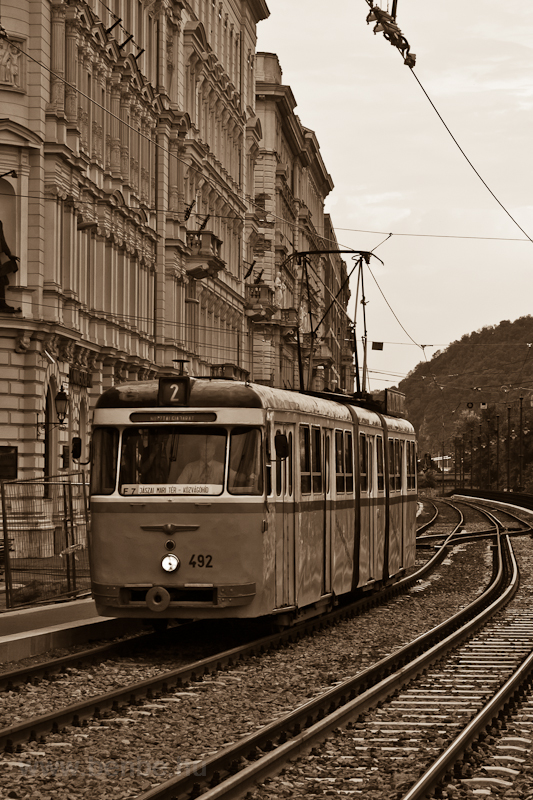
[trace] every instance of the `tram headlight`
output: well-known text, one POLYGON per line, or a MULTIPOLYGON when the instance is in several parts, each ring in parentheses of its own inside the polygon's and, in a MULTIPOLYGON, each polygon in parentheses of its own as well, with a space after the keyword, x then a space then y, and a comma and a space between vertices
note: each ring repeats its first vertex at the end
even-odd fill
POLYGON ((161 563, 162 567, 166 572, 170 573, 176 571, 180 566, 180 560, 176 555, 172 554, 166 554, 162 559, 161 563))

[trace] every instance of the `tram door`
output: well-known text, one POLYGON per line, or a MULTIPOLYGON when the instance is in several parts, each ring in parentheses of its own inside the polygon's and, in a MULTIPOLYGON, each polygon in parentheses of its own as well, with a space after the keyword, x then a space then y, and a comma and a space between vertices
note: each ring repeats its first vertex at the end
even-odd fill
POLYGON ((275 433, 285 434, 288 445, 288 455, 286 459, 276 458, 275 494, 276 498, 276 552, 275 565, 276 582, 275 601, 276 607, 293 605, 295 601, 295 555, 294 460, 295 437, 294 426, 277 424, 275 428, 275 433))
POLYGON ((331 459, 333 450, 332 445, 332 430, 325 429, 323 434, 324 436, 324 444, 323 448, 324 456, 324 491, 325 495, 324 510, 323 558, 323 572, 322 593, 327 594, 331 592, 331 556, 332 538, 334 527, 334 509, 332 484, 335 477, 332 473, 331 464, 331 459))
POLYGON ((376 504, 374 496, 374 482, 373 478, 374 464, 374 446, 375 436, 367 434, 366 438, 367 454, 367 479, 368 501, 368 521, 369 543, 369 574, 370 578, 376 580, 377 578, 376 560, 377 556, 376 547, 376 504))

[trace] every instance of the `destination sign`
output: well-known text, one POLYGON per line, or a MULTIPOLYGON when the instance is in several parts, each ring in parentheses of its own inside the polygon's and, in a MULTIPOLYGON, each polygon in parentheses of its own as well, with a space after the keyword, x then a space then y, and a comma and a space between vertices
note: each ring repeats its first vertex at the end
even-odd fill
POLYGON ((159 412, 135 412, 130 415, 130 421, 134 423, 143 423, 150 422, 159 423, 192 422, 196 423, 201 422, 211 422, 216 421, 217 415, 212 412, 169 412, 165 413, 159 412))
POLYGON ((221 492, 222 488, 222 484, 193 484, 171 485, 145 484, 125 484, 120 488, 123 495, 200 495, 217 494, 221 492))

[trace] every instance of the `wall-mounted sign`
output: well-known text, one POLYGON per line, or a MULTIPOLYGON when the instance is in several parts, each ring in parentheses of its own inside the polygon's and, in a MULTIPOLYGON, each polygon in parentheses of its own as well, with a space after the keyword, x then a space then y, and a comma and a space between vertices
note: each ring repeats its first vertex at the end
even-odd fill
POLYGON ((87 372, 78 368, 70 368, 69 373, 69 381, 70 385, 73 385, 85 387, 92 387, 92 373, 87 372))

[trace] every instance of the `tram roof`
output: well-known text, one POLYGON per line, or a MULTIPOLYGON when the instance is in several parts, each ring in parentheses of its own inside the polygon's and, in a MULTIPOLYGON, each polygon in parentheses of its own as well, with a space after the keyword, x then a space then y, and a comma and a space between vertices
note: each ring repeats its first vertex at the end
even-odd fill
MULTIPOLYGON (((353 410, 360 421, 372 425, 380 425, 378 414, 373 410, 359 405, 355 399, 348 396, 334 395, 330 398, 309 393, 274 388, 260 384, 230 380, 189 377, 188 382, 189 390, 186 408, 251 408, 276 409, 321 415, 348 421, 353 418, 348 406, 353 410)), ((97 401, 96 408, 151 408, 160 407, 158 401, 160 384, 158 380, 131 382, 117 385, 105 391, 97 401)), ((388 417, 389 424, 393 422, 393 429, 410 431, 413 427, 405 419, 392 419, 388 417)))

